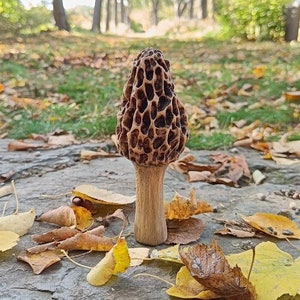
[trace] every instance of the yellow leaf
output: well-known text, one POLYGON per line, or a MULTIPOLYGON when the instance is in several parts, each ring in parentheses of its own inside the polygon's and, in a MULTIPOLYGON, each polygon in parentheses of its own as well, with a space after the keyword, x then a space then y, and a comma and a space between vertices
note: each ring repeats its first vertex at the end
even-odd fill
POLYGON ((264 75, 266 70, 266 66, 258 66, 256 67, 252 70, 254 75, 257 79, 262 78, 264 75))
POLYGON ((116 263, 115 266, 113 273, 115 275, 117 275, 119 273, 123 273, 130 265, 130 258, 126 241, 124 238, 120 238, 117 243, 113 248, 113 255, 116 263))
POLYGON ((133 203, 135 200, 135 196, 127 196, 109 191, 104 189, 99 189, 98 187, 91 185, 80 185, 73 189, 72 192, 74 195, 84 200, 90 201, 96 203, 108 204, 113 205, 124 205, 133 203))
POLYGON ((291 238, 296 239, 300 239, 300 230, 295 223, 285 216, 265 213, 257 213, 252 216, 242 216, 243 220, 253 227, 269 235, 282 239, 291 238))
POLYGON ((195 189, 192 189, 190 193, 190 197, 188 198, 182 196, 177 193, 175 193, 175 195, 170 203, 166 203, 165 206, 165 215, 166 219, 172 220, 173 219, 179 219, 181 220, 189 218, 194 215, 206 212, 212 212, 213 208, 207 203, 205 201, 201 201, 196 199, 196 193, 195 189))
POLYGON ((5 89, 4 85, 1 83, 0 84, 0 93, 2 93, 5 89))
POLYGON ((154 259, 159 259, 172 262, 181 263, 182 265, 182 262, 179 255, 179 245, 175 245, 175 246, 170 247, 160 250, 154 249, 152 252, 150 257, 154 259))
POLYGON ((90 227, 93 223, 93 218, 91 212, 85 208, 80 206, 73 206, 70 208, 72 208, 75 214, 76 220, 76 228, 82 231, 83 231, 90 227))
MULTIPOLYGON (((282 251, 272 242, 264 242, 255 247, 255 259, 250 279, 251 283, 255 286, 258 300, 270 299, 278 299, 281 295, 286 294, 293 296, 300 293, 300 256, 295 261, 290 254, 282 251)), ((238 254, 232 254, 226 257, 231 266, 234 267, 237 263, 246 277, 248 274, 252 259, 252 249, 238 254)))
POLYGON ((130 248, 128 249, 130 258, 130 265, 131 267, 140 265, 143 263, 144 259, 149 257, 149 253, 150 249, 148 248, 139 247, 137 248, 130 248))
POLYGON ((16 233, 21 236, 27 233, 27 232, 32 226, 34 222, 35 216, 35 211, 36 210, 32 209, 29 211, 10 215, 2 217, 0 217, 0 230, 3 231, 12 231, 16 233))
POLYGON ((5 251, 14 247, 17 243, 19 239, 19 235, 14 232, 10 231, 0 231, 0 251, 4 252, 5 251))
POLYGON ((208 290, 201 284, 192 277, 189 271, 186 266, 183 266, 179 271, 176 276, 176 285, 175 285, 167 290, 166 292, 168 295, 184 299, 196 299, 194 298, 203 299, 215 299, 219 297, 219 296, 212 292, 208 290))
POLYGON ((111 277, 113 275, 124 272, 130 265, 130 259, 126 242, 125 238, 120 238, 117 243, 96 266, 91 269, 87 276, 87 280, 89 284, 96 286, 100 286, 105 284, 111 277))

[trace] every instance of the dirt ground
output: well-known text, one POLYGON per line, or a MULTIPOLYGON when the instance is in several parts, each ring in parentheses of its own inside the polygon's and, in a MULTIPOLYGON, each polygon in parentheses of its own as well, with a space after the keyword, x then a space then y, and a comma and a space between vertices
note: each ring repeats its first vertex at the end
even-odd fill
MULTIPOLYGON (((82 184, 93 184, 101 188, 129 195, 134 195, 135 191, 134 171, 131 162, 122 157, 112 158, 99 158, 86 163, 80 161, 79 156, 82 149, 96 150, 100 146, 105 149, 110 146, 106 144, 88 143, 80 145, 74 145, 58 149, 27 152, 7 152, 6 148, 9 140, 0 140, 0 175, 15 170, 14 179, 20 202, 20 212, 35 208, 37 215, 54 208, 70 203, 70 193, 73 187, 82 184), (49 195, 63 195, 54 198, 49 195)), ((41 275, 34 275, 27 264, 16 259, 17 255, 23 250, 34 245, 30 235, 53 229, 52 225, 36 222, 29 233, 22 237, 18 245, 12 249, 0 254, 0 299, 59 299, 171 299, 165 292, 169 286, 164 282, 148 277, 132 277, 137 274, 146 272, 163 278, 174 283, 179 266, 175 264, 159 261, 151 261, 137 267, 130 268, 124 273, 110 280, 108 284, 102 287, 95 287, 88 284, 86 278, 88 270, 77 266, 65 259, 46 270, 41 275)), ((215 208, 217 212, 197 216, 205 222, 205 229, 199 241, 203 243, 210 243, 212 239, 217 240, 226 254, 240 252, 247 248, 250 242, 257 243, 268 240, 275 242, 282 250, 286 251, 295 257, 299 257, 299 251, 286 241, 281 241, 268 237, 262 239, 252 238, 240 239, 232 237, 215 235, 213 232, 224 227, 214 219, 240 220, 240 216, 263 212, 273 213, 288 212, 294 221, 300 225, 300 200, 294 200, 298 209, 292 209, 290 204, 293 200, 284 196, 276 195, 275 191, 294 189, 300 191, 299 165, 291 166, 278 166, 275 162, 263 160, 260 153, 252 150, 239 148, 233 152, 227 151, 214 151, 244 155, 252 172, 257 169, 267 176, 266 180, 260 185, 253 184, 240 188, 234 188, 221 185, 212 185, 200 182, 189 183, 185 175, 177 173, 169 168, 166 173, 164 190, 166 199, 171 200, 175 191, 187 197, 192 186, 196 189, 198 197, 208 202, 215 208)), ((93 266, 104 256, 100 253, 92 253, 76 258, 79 263, 86 265, 93 266)), ((130 247, 136 247, 141 246, 134 239, 132 233, 134 216, 132 212, 129 217, 131 221, 126 233, 128 234, 127 241, 130 247)), ((15 201, 13 195, 0 198, 0 208, 8 201, 6 214, 12 213, 15 208, 15 201)), ((209 162, 209 155, 213 151, 192 151, 199 163, 209 162)), ((117 223, 110 226, 108 230, 118 232, 117 223)), ((292 240, 293 245, 300 248, 300 240, 292 240)), ((157 250, 169 246, 160 245, 157 250)))

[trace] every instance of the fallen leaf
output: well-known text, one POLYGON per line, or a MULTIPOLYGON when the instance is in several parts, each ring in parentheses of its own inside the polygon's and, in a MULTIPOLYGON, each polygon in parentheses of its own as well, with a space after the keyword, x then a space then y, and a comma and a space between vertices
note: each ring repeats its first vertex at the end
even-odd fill
POLYGON ((290 92, 285 92, 284 95, 286 100, 291 101, 299 101, 300 99, 300 91, 288 91, 290 92))
POLYGON ((130 267, 138 266, 141 265, 146 258, 149 258, 149 254, 150 250, 149 248, 137 247, 139 248, 129 248, 128 250, 130 258, 130 267))
POLYGON ((259 79, 263 77, 267 68, 265 67, 267 66, 258 66, 254 68, 253 69, 252 71, 255 77, 255 78, 259 79))
POLYGON ((222 229, 216 231, 215 234, 227 235, 231 235, 240 238, 247 238, 256 236, 256 232, 253 230, 251 231, 239 229, 233 228, 227 226, 222 229))
POLYGON ((221 248, 214 240, 211 245, 208 246, 199 244, 179 249, 179 252, 181 259, 189 270, 192 276, 207 289, 215 293, 220 297, 224 297, 227 299, 243 299, 245 300, 256 299, 255 289, 253 286, 242 273, 241 269, 237 266, 231 268, 225 257, 221 248))
POLYGON ((98 187, 91 185, 82 185, 75 187, 72 191, 72 193, 77 197, 81 198, 81 199, 90 201, 95 203, 99 203, 113 205, 126 205, 135 202, 135 196, 127 196, 109 191, 104 189, 99 189, 98 187))
POLYGON ((11 194, 13 193, 13 190, 12 185, 7 185, 0 188, 0 198, 11 194))
POLYGON ((120 156, 119 154, 115 153, 109 153, 101 149, 97 150, 98 151, 87 150, 83 149, 82 151, 81 149, 80 158, 82 160, 87 160, 89 161, 96 158, 101 157, 116 157, 120 156))
POLYGON ((49 136, 47 141, 48 145, 63 146, 71 145, 77 142, 74 135, 69 133, 70 134, 55 135, 49 136))
POLYGON ((81 206, 71 206, 75 214, 76 222, 76 228, 82 231, 84 231, 88 228, 91 227, 94 221, 91 213, 89 210, 81 206))
POLYGON ((41 244, 55 241, 59 241, 64 240, 75 235, 80 232, 77 229, 68 227, 60 227, 62 228, 55 229, 45 233, 41 234, 36 234, 32 236, 32 239, 37 243, 41 244))
POLYGON ((22 236, 27 233, 30 228, 32 227, 35 219, 35 209, 28 210, 30 211, 10 215, 1 217, 0 218, 0 231, 12 231, 19 235, 20 236, 22 236))
POLYGON ((192 218, 188 218, 190 219, 179 220, 173 219, 175 220, 167 220, 167 232, 168 230, 167 240, 164 242, 167 244, 187 244, 191 242, 195 241, 199 239, 204 229, 204 225, 202 221, 200 219, 192 218))
POLYGON ((16 140, 9 142, 7 146, 7 150, 10 151, 25 151, 39 148, 41 146, 39 145, 33 144, 22 141, 16 140))
POLYGON ((57 247, 60 249, 67 250, 72 250, 103 251, 109 251, 113 246, 112 240, 110 238, 103 236, 99 236, 87 232, 83 233, 82 234, 81 232, 76 234, 76 235, 66 239, 58 243, 57 247))
POLYGON ((55 250, 48 250, 43 252, 37 253, 29 253, 26 251, 21 252, 18 256, 17 259, 25 262, 29 264, 32 269, 34 274, 39 274, 52 265, 60 261, 63 255, 61 251, 55 250))
POLYGON ((196 199, 196 190, 192 189, 190 193, 190 197, 188 198, 184 197, 180 195, 176 192, 171 202, 169 203, 165 203, 165 215, 166 219, 172 220, 173 219, 186 219, 194 215, 201 214, 199 213, 211 212, 214 210, 213 209, 207 202, 199 200, 196 199))
POLYGON ((190 272, 186 266, 183 266, 178 272, 176 276, 176 284, 167 290, 166 293, 170 296, 177 297, 183 299, 215 299, 219 298, 219 296, 211 291, 194 279, 191 275, 190 272))
POLYGON ((158 259, 166 261, 174 262, 182 264, 182 262, 179 255, 179 244, 163 249, 159 250, 155 249, 151 252, 150 257, 150 258, 154 259, 158 259))
MULTIPOLYGON (((276 299, 285 294, 291 295, 291 299, 298 299, 296 295, 300 295, 300 257, 294 260, 292 256, 289 254, 280 250, 277 245, 271 242, 263 242, 255 247, 255 259, 250 278, 252 283, 255 287, 258 299, 276 299)), ((248 274, 252 259, 253 253, 251 249, 250 250, 236 254, 231 254, 226 257, 231 266, 238 264, 244 275, 248 274)))
POLYGON ((96 266, 92 268, 90 272, 88 273, 87 278, 88 283, 95 286, 99 286, 103 285, 110 279, 112 275, 116 275, 119 273, 123 273, 130 265, 130 258, 126 241, 124 238, 120 238, 117 242, 100 262, 96 266))
POLYGON ((76 216, 74 211, 71 207, 67 206, 62 206, 44 213, 36 219, 39 221, 46 222, 54 224, 61 226, 65 226, 69 227, 72 226, 76 226, 76 216))
POLYGON ((40 109, 45 109, 48 105, 49 107, 49 103, 45 101, 36 99, 28 98, 16 97, 12 97, 12 99, 11 100, 19 106, 23 108, 25 108, 29 106, 40 109))
POLYGON ((259 212, 251 216, 244 216, 241 218, 251 226, 269 235, 276 237, 280 239, 287 239, 285 238, 294 239, 300 239, 300 230, 295 223, 285 216, 272 214, 264 213, 259 212))
POLYGON ((3 252, 12 248, 16 245, 19 239, 19 235, 16 233, 11 231, 7 231, 1 230, 0 233, 0 251, 2 251, 3 252))
POLYGON ((255 170, 252 174, 252 178, 255 184, 261 184, 266 178, 267 177, 263 174, 262 173, 261 171, 257 170, 255 170))

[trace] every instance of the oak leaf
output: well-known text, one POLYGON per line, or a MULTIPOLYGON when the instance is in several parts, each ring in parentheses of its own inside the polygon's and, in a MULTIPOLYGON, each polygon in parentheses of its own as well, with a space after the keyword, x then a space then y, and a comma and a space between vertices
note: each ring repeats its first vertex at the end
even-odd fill
POLYGON ((285 216, 272 214, 264 213, 259 212, 251 216, 242 216, 243 220, 253 227, 269 235, 282 239, 290 238, 295 239, 300 239, 300 229, 295 223, 285 216))
POLYGON ((237 299, 252 300, 256 299, 255 287, 243 276, 241 269, 237 266, 231 268, 225 257, 221 248, 214 240, 209 246, 199 244, 192 246, 179 249, 179 253, 182 260, 185 265, 189 270, 192 276, 207 289, 226 299, 237 299))

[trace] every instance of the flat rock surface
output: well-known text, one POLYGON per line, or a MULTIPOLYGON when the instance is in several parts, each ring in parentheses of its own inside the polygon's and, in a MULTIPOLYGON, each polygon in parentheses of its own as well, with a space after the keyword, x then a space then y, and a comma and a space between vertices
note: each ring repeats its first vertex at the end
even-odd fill
MULTIPOLYGON (((7 152, 6 148, 9 140, 0 140, 0 176, 11 171, 15 172, 14 178, 19 200, 19 212, 35 208, 37 215, 49 210, 70 203, 70 193, 73 188, 81 184, 92 184, 104 189, 133 196, 135 192, 134 168, 131 162, 122 157, 106 158, 97 158, 88 163, 80 161, 80 150, 85 149, 95 150, 100 147, 106 149, 112 146, 105 144, 89 143, 56 149, 27 152, 7 152)), ((159 261, 150 261, 138 267, 130 268, 124 273, 112 279, 105 286, 95 287, 88 284, 86 278, 88 270, 80 267, 65 259, 49 268, 39 275, 34 275, 28 264, 17 260, 17 256, 22 250, 34 246, 31 235, 46 232, 54 227, 44 223, 36 222, 27 234, 22 237, 16 247, 0 254, 0 299, 7 299, 147 299, 171 299, 165 292, 169 286, 165 282, 149 277, 132 277, 137 274, 146 273, 158 276, 174 283, 176 274, 180 267, 176 264, 159 261)), ((236 188, 199 182, 189 183, 186 176, 168 168, 165 178, 164 198, 171 201, 175 190, 186 197, 193 186, 197 191, 197 196, 217 208, 217 212, 197 216, 205 222, 205 229, 200 239, 200 243, 210 243, 212 239, 217 240, 226 254, 240 252, 247 248, 250 242, 255 244, 265 241, 273 241, 283 250, 288 252, 295 257, 299 256, 299 251, 285 240, 276 240, 270 237, 245 239, 215 235, 215 231, 223 227, 215 219, 240 220, 240 215, 249 215, 259 212, 276 213, 288 211, 294 222, 300 224, 299 210, 289 208, 292 201, 300 208, 300 200, 293 200, 287 197, 276 195, 276 191, 294 189, 299 192, 300 186, 299 166, 278 166, 275 162, 263 160, 260 153, 252 150, 239 148, 232 155, 244 155, 252 173, 256 168, 268 177, 261 185, 252 184, 241 188, 236 188), (261 200, 261 194, 265 195, 265 200, 261 200)), ((103 253, 91 253, 76 257, 76 261, 88 266, 93 266, 103 257, 103 253)), ((126 230, 129 247, 138 247, 142 246, 135 241, 133 233, 133 212, 129 215, 130 225, 126 230)), ((0 210, 7 201, 6 214, 14 213, 15 208, 14 195, 0 198, 0 210)), ((209 154, 229 151, 192 151, 199 163, 209 162, 209 154)), ((107 230, 111 233, 118 233, 120 222, 114 222, 107 230)), ((292 240, 293 245, 300 248, 300 240, 292 240)), ((161 245, 156 250, 169 246, 161 245)))

